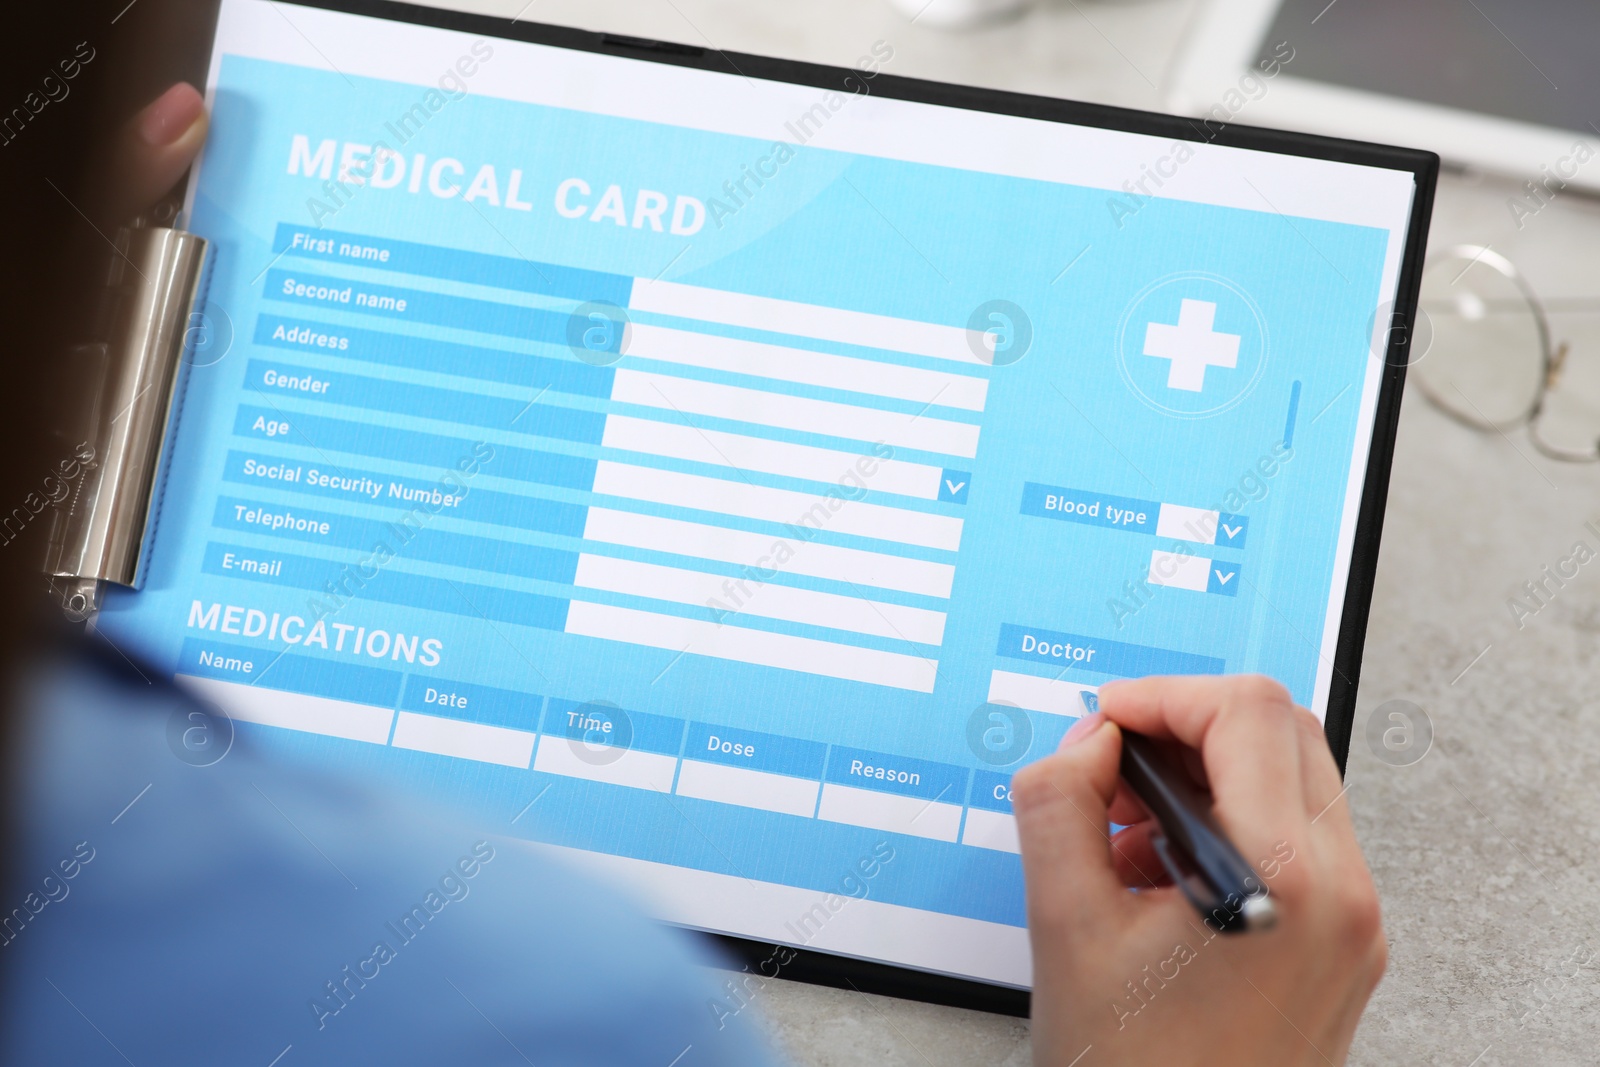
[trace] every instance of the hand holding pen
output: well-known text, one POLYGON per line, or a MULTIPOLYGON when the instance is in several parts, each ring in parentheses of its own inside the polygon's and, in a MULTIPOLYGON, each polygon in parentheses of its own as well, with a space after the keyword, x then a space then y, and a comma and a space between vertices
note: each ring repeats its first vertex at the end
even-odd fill
POLYGON ((1093 1046, 1083 1064, 1342 1063, 1362 1009, 1382 974, 1387 954, 1375 891, 1355 838, 1340 778, 1316 718, 1294 706, 1281 686, 1260 677, 1154 678, 1102 686, 1098 712, 1077 723, 1057 753, 1019 772, 1012 787, 1027 880, 1029 924, 1034 953, 1034 1039, 1036 1062, 1067 1064, 1093 1046), (1153 777, 1175 785, 1159 823, 1122 775, 1125 766, 1137 780, 1140 756, 1153 777), (1209 792, 1213 807, 1184 831, 1182 811, 1209 792), (1244 893, 1221 893, 1220 915, 1214 897, 1231 876, 1244 893), (1124 764, 1124 729, 1141 735, 1124 764), (1168 867, 1191 880, 1187 893, 1174 883, 1168 867), (1172 774, 1173 760, 1191 776, 1187 783, 1172 774), (1261 930, 1238 937, 1223 933, 1230 928, 1261 930), (1232 866, 1219 852, 1232 850, 1241 866, 1232 866), (1204 917, 1190 897, 1212 908, 1204 917))

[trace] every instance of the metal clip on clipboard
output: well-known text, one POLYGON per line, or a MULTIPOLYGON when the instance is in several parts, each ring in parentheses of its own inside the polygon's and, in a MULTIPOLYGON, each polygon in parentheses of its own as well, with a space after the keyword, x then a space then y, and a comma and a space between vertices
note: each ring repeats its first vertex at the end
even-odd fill
POLYGON ((186 231, 163 227, 138 227, 119 230, 108 285, 110 333, 86 353, 97 366, 98 389, 91 385, 86 437, 93 452, 76 493, 60 505, 44 568, 67 616, 79 620, 91 618, 101 605, 107 582, 138 589, 145 578, 148 537, 158 515, 184 362, 194 340, 191 322, 203 303, 208 263, 208 242, 186 231))

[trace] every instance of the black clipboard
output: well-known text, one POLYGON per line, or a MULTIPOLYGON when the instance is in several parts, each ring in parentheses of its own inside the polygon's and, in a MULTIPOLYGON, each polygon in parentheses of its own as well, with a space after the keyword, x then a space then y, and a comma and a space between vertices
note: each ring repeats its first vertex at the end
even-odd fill
MULTIPOLYGON (((1428 152, 935 82, 878 72, 872 80, 874 96, 1049 122, 1151 135, 1168 139, 1363 165, 1410 174, 1415 187, 1397 287, 1345 592, 1325 724, 1326 738, 1342 773, 1346 763, 1399 412, 1439 160, 1428 152)), ((860 74, 850 69, 722 51, 717 49, 421 7, 384 0, 284 0, 289 4, 589 53, 850 93, 860 74)), ((764 974, 774 958, 783 958, 781 977, 1017 1016, 1029 1014, 1028 992, 805 948, 775 945, 725 934, 707 934, 754 973, 764 974)))

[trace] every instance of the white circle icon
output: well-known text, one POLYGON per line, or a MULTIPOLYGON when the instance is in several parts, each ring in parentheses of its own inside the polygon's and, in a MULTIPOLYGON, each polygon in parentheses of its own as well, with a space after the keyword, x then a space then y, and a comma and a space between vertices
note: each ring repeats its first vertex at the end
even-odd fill
POLYGON ((1163 277, 1146 287, 1130 302, 1119 323, 1115 345, 1119 373, 1130 390, 1147 406, 1177 418, 1202 418, 1220 414, 1241 402, 1259 382, 1268 358, 1268 335, 1264 316, 1253 298, 1238 285, 1220 277, 1200 272, 1184 272, 1163 277))

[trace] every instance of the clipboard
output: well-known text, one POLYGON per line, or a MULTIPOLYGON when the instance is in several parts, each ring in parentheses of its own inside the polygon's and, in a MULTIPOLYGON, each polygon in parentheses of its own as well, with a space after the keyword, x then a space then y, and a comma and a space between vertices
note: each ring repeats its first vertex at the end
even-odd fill
POLYGON ((1052 749, 1104 679, 1153 673, 1272 672, 1321 717, 1343 767, 1437 159, 1429 154, 898 78, 888 41, 839 69, 367 0, 223 1, 207 88, 214 134, 189 186, 183 228, 132 228, 118 339, 106 348, 94 478, 69 508, 48 567, 67 611, 104 628, 283 755, 454 800, 642 893, 661 918, 721 938, 757 978, 791 977, 1022 1014, 1030 975, 1009 774, 1052 749))

